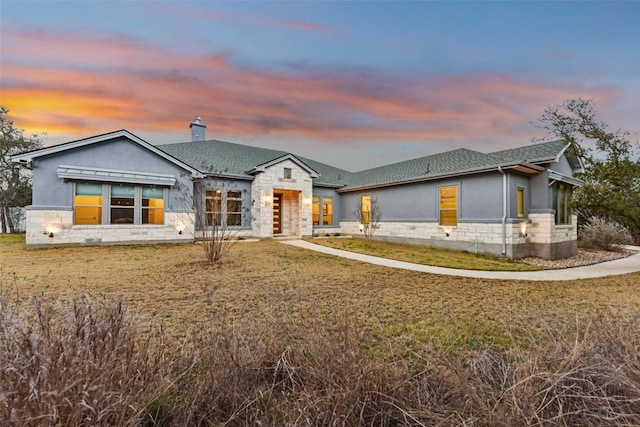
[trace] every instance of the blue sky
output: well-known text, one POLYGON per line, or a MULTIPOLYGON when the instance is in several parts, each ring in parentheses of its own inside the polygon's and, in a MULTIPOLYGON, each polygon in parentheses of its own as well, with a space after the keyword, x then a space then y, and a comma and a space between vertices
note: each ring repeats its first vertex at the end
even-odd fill
POLYGON ((285 150, 352 170, 463 147, 486 152, 526 144, 543 134, 529 124, 546 107, 576 97, 594 99, 600 115, 613 128, 623 128, 637 134, 640 130, 640 48, 640 2, 154 2, 148 1, 34 2, 1 1, 0 83, 2 104, 9 108, 18 125, 29 131, 48 131, 44 142, 49 145, 125 128, 154 144, 188 140, 188 123, 198 114, 208 126, 207 137, 285 150))

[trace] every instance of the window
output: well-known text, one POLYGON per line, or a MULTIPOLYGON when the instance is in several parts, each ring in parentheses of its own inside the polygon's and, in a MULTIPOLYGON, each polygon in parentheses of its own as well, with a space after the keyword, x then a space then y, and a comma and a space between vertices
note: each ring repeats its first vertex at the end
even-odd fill
POLYGON ((134 222, 135 202, 134 185, 118 184, 111 184, 110 211, 110 224, 133 224, 134 222))
POLYGON ((571 224, 571 204, 570 204, 572 189, 570 185, 556 181, 552 188, 552 201, 553 205, 552 208, 555 209, 555 224, 571 224))
POLYGON ((224 194, 222 190, 207 190, 205 196, 205 205, 206 225, 210 226, 214 225, 219 226, 242 226, 242 191, 228 191, 224 194))
POLYGON ((361 197, 361 223, 364 224, 369 224, 371 219, 371 195, 364 195, 362 196, 361 197))
POLYGON ((242 193, 239 191, 228 191, 227 194, 226 206, 227 218, 227 226, 242 226, 242 193))
POLYGON ((313 196, 312 203, 312 215, 313 225, 333 225, 333 196, 313 196))
POLYGON ((80 182, 75 183, 75 197, 74 220, 74 224, 102 224, 102 207, 103 203, 102 190, 102 186, 100 183, 80 182))
POLYGON ((284 179, 292 179, 292 169, 290 168, 284 168, 284 179))
POLYGON ((221 225, 222 207, 222 194, 221 190, 207 190, 206 193, 205 209, 206 221, 206 225, 210 226, 214 225, 219 226, 221 225))
POLYGON ((164 224, 164 188, 156 186, 144 186, 129 184, 89 182, 75 182, 74 211, 74 225, 101 224, 164 224), (103 198, 103 187, 108 198, 103 198), (103 215, 103 212, 108 212, 108 215, 103 215))
POLYGON ((163 190, 161 187, 149 186, 142 186, 142 224, 163 224, 164 222, 163 212, 164 208, 163 190))
POLYGON ((517 188, 517 217, 522 219, 525 215, 524 214, 525 207, 524 198, 524 189, 522 188, 517 188))
POLYGON ((312 201, 312 217, 313 225, 320 225, 320 197, 318 196, 313 196, 312 201))
POLYGON ((322 196, 322 221, 324 225, 333 225, 333 197, 329 196, 322 196))
POLYGON ((440 225, 457 225, 457 186, 448 186, 446 187, 440 187, 439 192, 440 220, 440 225))

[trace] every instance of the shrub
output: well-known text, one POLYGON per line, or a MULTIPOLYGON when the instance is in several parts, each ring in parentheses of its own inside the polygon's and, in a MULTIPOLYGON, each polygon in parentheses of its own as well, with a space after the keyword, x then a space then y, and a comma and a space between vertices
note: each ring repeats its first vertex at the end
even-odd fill
POLYGON ((604 218, 595 216, 590 218, 581 230, 581 238, 586 248, 599 249, 610 251, 620 250, 620 245, 631 245, 633 241, 630 231, 622 225, 613 221, 610 221, 604 218))
POLYGON ((152 330, 140 335, 120 301, 93 301, 85 297, 76 299, 70 307, 55 303, 46 303, 37 298, 30 304, 22 305, 13 301, 5 294, 0 295, 0 425, 13 426, 68 426, 137 425, 145 415, 147 403, 153 401, 169 368, 161 335, 152 330))

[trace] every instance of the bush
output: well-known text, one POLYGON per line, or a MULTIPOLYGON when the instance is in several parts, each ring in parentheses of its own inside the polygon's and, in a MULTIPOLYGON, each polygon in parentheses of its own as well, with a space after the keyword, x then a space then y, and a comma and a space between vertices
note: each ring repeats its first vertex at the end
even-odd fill
POLYGON ((140 420, 144 419, 148 403, 153 401, 169 369, 169 361, 165 359, 162 337, 153 330, 140 334, 120 301, 93 301, 85 297, 76 299, 71 307, 56 303, 47 303, 37 299, 28 305, 14 301, 5 293, 0 293, 0 417, 0 426, 75 426, 138 425, 140 420))
POLYGON ((600 249, 610 251, 620 250, 620 245, 629 245, 633 243, 632 235, 628 229, 621 224, 599 217, 590 217, 581 230, 581 237, 585 247, 593 249, 600 249))

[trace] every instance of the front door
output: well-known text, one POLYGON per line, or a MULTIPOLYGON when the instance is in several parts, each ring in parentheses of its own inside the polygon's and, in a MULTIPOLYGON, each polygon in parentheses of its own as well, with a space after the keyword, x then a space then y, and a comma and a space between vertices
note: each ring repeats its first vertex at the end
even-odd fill
POLYGON ((282 194, 280 193, 274 193, 273 198, 273 234, 278 235, 282 233, 282 218, 281 214, 282 194))

